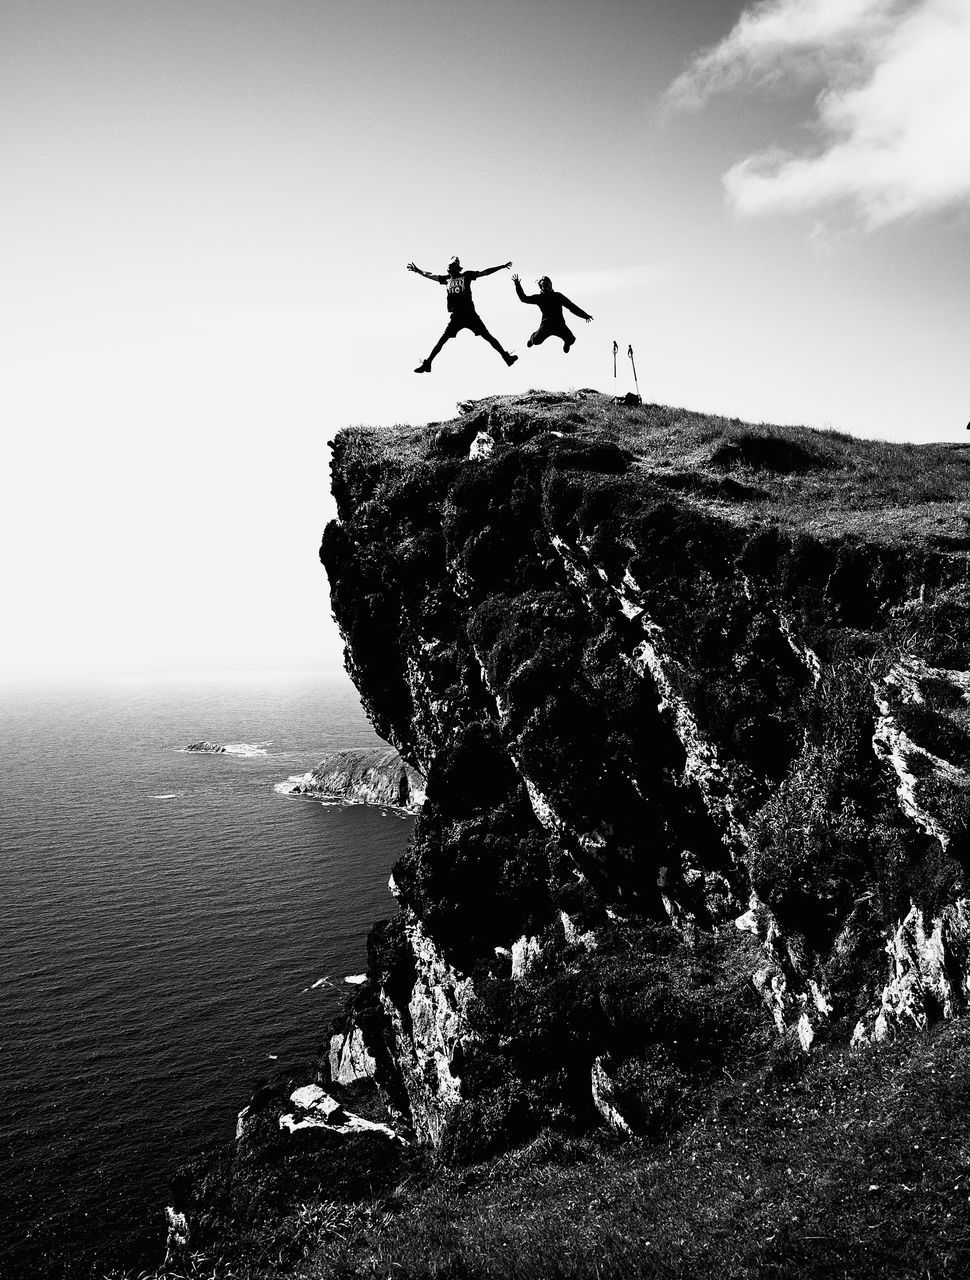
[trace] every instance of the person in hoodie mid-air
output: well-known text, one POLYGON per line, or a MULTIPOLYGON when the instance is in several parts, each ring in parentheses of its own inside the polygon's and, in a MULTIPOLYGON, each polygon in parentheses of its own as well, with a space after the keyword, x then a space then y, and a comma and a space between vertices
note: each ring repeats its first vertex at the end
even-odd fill
POLYGON ((550 337, 558 337, 562 339, 564 353, 568 352, 575 341, 575 336, 566 324, 563 314, 564 307, 589 323, 593 318, 559 292, 553 290, 551 279, 545 275, 537 281, 540 291, 537 295, 526 295, 522 289, 519 276, 513 275, 513 280, 518 297, 521 302, 537 305, 541 309, 542 318, 539 328, 532 334, 527 343, 529 347, 539 345, 550 337))
POLYGON ((471 291, 471 281, 510 267, 512 262, 477 271, 471 270, 463 271, 459 260, 456 256, 449 264, 447 275, 436 275, 420 269, 412 262, 407 264, 407 270, 446 286, 449 322, 444 332, 427 358, 415 368, 415 373, 430 373, 433 360, 447 341, 465 328, 486 340, 502 357, 510 367, 519 357, 505 350, 499 342, 487 329, 476 311, 471 291))

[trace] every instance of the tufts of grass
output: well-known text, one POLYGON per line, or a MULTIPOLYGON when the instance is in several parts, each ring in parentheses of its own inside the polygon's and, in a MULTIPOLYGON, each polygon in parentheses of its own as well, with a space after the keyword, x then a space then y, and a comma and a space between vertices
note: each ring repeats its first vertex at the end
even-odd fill
POLYGON ((694 1125, 667 1142, 632 1141, 622 1144, 597 1136, 567 1140, 546 1131, 515 1153, 462 1172, 438 1169, 428 1184, 389 1203, 384 1217, 360 1235, 325 1247, 292 1272, 294 1280, 345 1280, 362 1274, 416 1280, 447 1276, 472 1280, 586 1280, 651 1276, 682 1280, 710 1273, 729 1280, 790 1277, 959 1277, 970 1264, 970 1027, 957 1022, 928 1037, 876 1051, 830 1053, 810 1062, 781 1054, 755 1074, 726 1083, 694 1125))

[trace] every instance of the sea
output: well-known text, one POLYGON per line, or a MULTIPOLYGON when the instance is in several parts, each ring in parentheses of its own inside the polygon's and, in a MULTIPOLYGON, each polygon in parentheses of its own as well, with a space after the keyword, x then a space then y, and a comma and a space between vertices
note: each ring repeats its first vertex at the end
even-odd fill
POLYGON ((329 750, 380 744, 347 677, 315 673, 261 673, 143 681, 108 680, 85 687, 0 690, 0 1275, 21 1277, 102 1274, 112 1265, 158 1264, 164 1250, 167 1180, 179 1164, 233 1136, 237 1116, 255 1086, 279 1071, 308 1071, 350 989, 345 979, 365 969, 367 930, 395 912, 387 876, 408 842, 413 820, 389 809, 321 803, 280 794, 279 784, 310 769, 329 750), (184 747, 203 740, 228 747, 224 754, 187 754, 184 747))

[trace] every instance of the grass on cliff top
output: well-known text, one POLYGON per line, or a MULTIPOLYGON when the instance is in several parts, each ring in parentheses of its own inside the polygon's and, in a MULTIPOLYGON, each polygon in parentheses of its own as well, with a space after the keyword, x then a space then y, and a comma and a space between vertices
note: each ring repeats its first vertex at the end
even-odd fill
POLYGON ((467 454, 468 443, 479 428, 492 432, 501 450, 551 432, 608 439, 631 453, 639 469, 689 502, 715 509, 722 515, 747 519, 753 514, 824 537, 854 533, 891 542, 921 536, 952 550, 970 549, 970 445, 894 443, 801 426, 754 424, 657 404, 627 405, 599 392, 583 390, 570 393, 533 392, 466 403, 460 416, 448 423, 432 423, 425 427, 351 428, 342 437, 352 449, 393 464, 400 471, 441 454, 443 439, 453 438, 455 455, 467 454))
POLYGON ((970 1275, 970 1022, 963 1020, 881 1049, 826 1051, 812 1057, 782 1052, 744 1078, 725 1082, 698 1120, 664 1144, 544 1133, 523 1149, 465 1170, 415 1164, 390 1191, 359 1205, 334 1205, 321 1185, 319 1198, 290 1209, 275 1228, 287 1241, 264 1239, 249 1254, 205 1259, 158 1276, 260 1280, 349 1280, 366 1275, 396 1280, 556 1280, 690 1280, 707 1274, 725 1280, 908 1278, 930 1280, 970 1275))

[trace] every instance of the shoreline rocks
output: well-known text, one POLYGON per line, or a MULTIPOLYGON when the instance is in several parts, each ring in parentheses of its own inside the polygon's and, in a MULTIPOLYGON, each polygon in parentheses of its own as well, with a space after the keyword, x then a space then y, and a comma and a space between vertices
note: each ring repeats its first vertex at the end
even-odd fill
POLYGON ((348 804, 368 804, 397 809, 409 813, 417 813, 425 799, 425 779, 421 773, 403 760, 398 752, 388 747, 335 751, 324 757, 314 769, 301 776, 294 777, 279 786, 280 793, 316 799, 339 800, 348 804))

